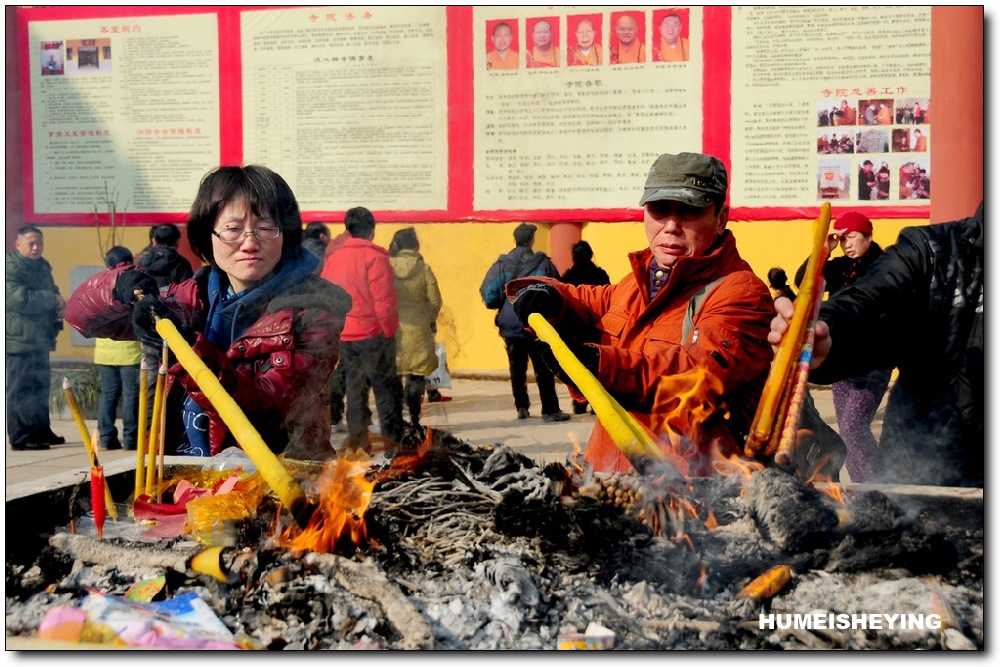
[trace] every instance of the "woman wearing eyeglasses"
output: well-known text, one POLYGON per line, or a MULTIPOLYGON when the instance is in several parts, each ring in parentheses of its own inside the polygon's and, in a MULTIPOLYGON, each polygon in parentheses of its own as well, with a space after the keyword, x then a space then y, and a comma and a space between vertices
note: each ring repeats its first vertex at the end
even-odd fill
MULTIPOLYGON (((71 297, 66 320, 86 337, 135 338, 158 348, 162 343, 155 329, 155 317, 169 317, 249 418, 271 449, 292 458, 322 460, 332 456, 327 383, 338 359, 340 333, 352 302, 345 291, 314 274, 319 259, 302 246, 302 221, 295 195, 281 176, 262 166, 216 168, 204 177, 186 223, 190 247, 206 263, 194 277, 160 294, 151 276, 135 268, 106 271, 85 282, 71 297)), ((182 366, 173 362, 168 369, 166 454, 210 456, 236 444, 221 418, 182 366)))

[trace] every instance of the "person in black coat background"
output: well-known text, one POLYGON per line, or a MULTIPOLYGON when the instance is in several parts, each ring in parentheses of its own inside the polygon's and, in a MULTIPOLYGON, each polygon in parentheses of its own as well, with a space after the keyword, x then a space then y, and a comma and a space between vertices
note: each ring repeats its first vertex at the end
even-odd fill
MULTIPOLYGON (((824 383, 887 366, 898 367, 898 378, 889 394, 880 442, 875 482, 980 487, 984 484, 985 406, 984 284, 984 208, 981 202, 974 216, 953 222, 903 228, 895 244, 855 283, 837 293, 822 305, 816 327, 810 382, 824 383)), ((780 342, 794 309, 790 301, 780 300, 768 339, 773 345, 780 342)))
MULTIPOLYGON (((573 245, 571 250, 573 265, 559 277, 562 282, 574 285, 606 285, 611 284, 609 276, 605 270, 595 264, 593 260, 594 253, 592 248, 588 242, 581 240, 573 245)), ((573 414, 585 414, 588 409, 588 401, 577 401, 574 397, 573 406, 573 414)))

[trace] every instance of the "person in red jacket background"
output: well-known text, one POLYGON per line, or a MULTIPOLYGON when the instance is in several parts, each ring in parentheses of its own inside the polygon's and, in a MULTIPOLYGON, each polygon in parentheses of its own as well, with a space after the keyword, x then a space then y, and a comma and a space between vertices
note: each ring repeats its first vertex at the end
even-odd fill
POLYGON ((349 292, 353 303, 341 335, 341 357, 346 379, 347 448, 372 452, 365 416, 369 383, 374 394, 382 437, 387 441, 385 455, 390 459, 403 436, 402 387, 396 368, 395 335, 399 325, 399 316, 393 272, 387 250, 373 243, 376 222, 371 212, 365 207, 356 207, 346 211, 345 226, 349 237, 341 247, 326 259, 321 276, 349 292))

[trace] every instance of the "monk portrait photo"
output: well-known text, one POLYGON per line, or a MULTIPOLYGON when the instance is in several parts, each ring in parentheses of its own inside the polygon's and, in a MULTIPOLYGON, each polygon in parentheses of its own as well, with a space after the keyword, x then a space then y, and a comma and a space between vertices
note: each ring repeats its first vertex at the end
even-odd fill
POLYGON ((685 62, 690 60, 689 9, 665 9, 654 11, 653 16, 653 22, 654 34, 653 38, 654 52, 654 60, 661 62, 685 62))
POLYGON ((526 55, 525 59, 527 68, 544 68, 559 67, 560 63, 559 44, 559 17, 541 17, 527 19, 526 30, 526 55))
POLYGON ((490 70, 513 70, 519 68, 517 45, 517 19, 511 19, 487 22, 487 45, 486 68, 490 70))
POLYGON ((569 47, 567 57, 567 64, 571 66, 594 66, 604 64, 602 38, 602 23, 600 14, 567 16, 567 26, 569 47))
POLYGON ((646 62, 646 49, 645 42, 646 28, 645 15, 641 12, 633 12, 613 12, 611 16, 612 31, 610 37, 610 64, 625 64, 646 62))

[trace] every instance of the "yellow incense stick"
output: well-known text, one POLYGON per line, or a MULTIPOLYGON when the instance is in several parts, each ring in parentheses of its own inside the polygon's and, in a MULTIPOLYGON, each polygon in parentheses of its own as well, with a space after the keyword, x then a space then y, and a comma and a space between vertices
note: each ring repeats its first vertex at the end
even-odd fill
POLYGON ((157 447, 158 457, 156 478, 157 500, 162 502, 162 496, 164 472, 164 461, 166 444, 165 440, 166 434, 167 410, 166 383, 166 373, 169 361, 169 349, 165 342, 163 346, 161 365, 164 378, 164 395, 161 401, 161 411, 158 430, 156 435, 157 439, 157 447))
POLYGON ((144 460, 146 448, 146 437, 148 402, 148 366, 145 358, 143 358, 140 367, 139 381, 138 426, 135 478, 133 501, 144 492, 144 460))
MULTIPOLYGON (((91 468, 99 465, 98 457, 92 440, 71 384, 67 377, 63 377, 63 389, 66 400, 82 438, 91 468)), ((104 479, 104 487, 107 510, 113 521, 117 521, 118 517, 116 508, 106 479, 104 479)))
POLYGON ((608 434, 637 470, 642 471, 642 466, 650 460, 666 460, 665 456, 644 427, 635 420, 607 391, 596 378, 575 356, 549 322, 540 313, 531 313, 528 318, 528 323, 540 340, 548 344, 560 365, 582 394, 587 398, 608 434))
POLYGON ((755 457, 763 453, 772 456, 779 440, 773 437, 775 430, 780 431, 781 424, 775 425, 775 421, 781 418, 779 407, 792 365, 798 359, 804 335, 813 307, 812 292, 817 277, 816 272, 829 252, 826 245, 831 216, 831 206, 829 202, 822 202, 820 215, 813 223, 813 243, 803 282, 794 305, 794 312, 787 331, 777 348, 745 446, 745 455, 755 457))
POLYGON ((152 496, 155 479, 155 463, 159 440, 158 435, 161 429, 162 405, 165 401, 164 396, 166 364, 162 362, 158 370, 158 375, 154 393, 154 399, 152 421, 148 441, 148 452, 146 464, 145 483, 145 492, 146 496, 152 496))
POLYGON ((214 407, 236 441, 257 467, 263 478, 303 528, 315 509, 308 501, 302 488, 292 477, 282 462, 270 449, 234 399, 228 394, 215 375, 198 356, 169 319, 161 318, 156 322, 156 330, 172 350, 177 360, 191 377, 214 407))

